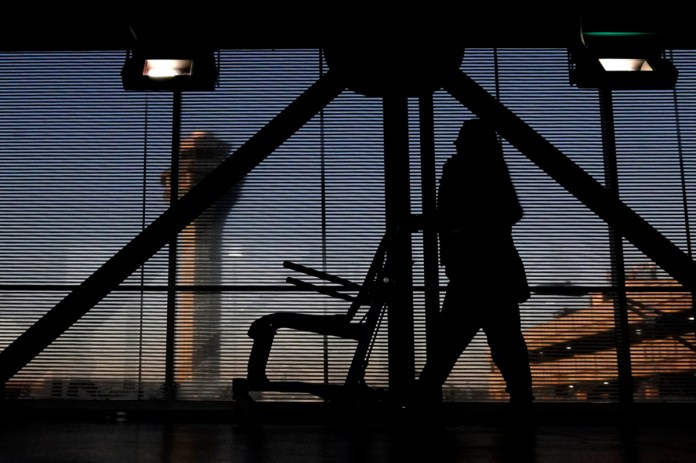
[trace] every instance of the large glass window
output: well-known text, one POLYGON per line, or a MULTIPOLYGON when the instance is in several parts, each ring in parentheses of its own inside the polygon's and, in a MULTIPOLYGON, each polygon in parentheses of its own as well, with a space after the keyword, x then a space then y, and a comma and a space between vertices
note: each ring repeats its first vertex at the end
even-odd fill
MULTIPOLYGON (((284 280, 293 273, 282 265, 287 260, 361 283, 385 227, 383 100, 345 90, 176 236, 176 254, 167 243, 6 383, 5 396, 32 399, 54 398, 162 400, 172 385, 178 400, 231 400, 232 379, 245 376, 251 341, 246 333, 251 323, 264 314, 280 311, 325 314, 345 312, 346 301, 298 289, 284 280)), ((120 78, 124 52, 33 52, 0 54, 0 329, 0 349, 7 347, 151 224, 169 208, 174 126, 180 130, 177 184, 182 196, 257 133, 328 70, 318 49, 220 50, 220 81, 214 92, 183 92, 179 120, 173 120, 175 99, 170 92, 124 92, 120 78)), ((530 350, 536 394, 539 400, 618 400, 621 365, 617 351, 618 314, 626 314, 628 331, 620 333, 630 348, 630 368, 635 400, 688 401, 696 399, 694 335, 691 294, 628 240, 612 241, 612 227, 522 152, 503 139, 505 156, 526 215, 515 229, 515 240, 525 263, 534 296, 522 306, 523 326, 530 350), (617 287, 617 268, 625 275, 617 287)), ((602 185, 606 184, 606 153, 601 126, 610 116, 616 131, 617 196, 686 254, 691 255, 694 179, 694 147, 696 56, 688 49, 670 53, 680 73, 676 90, 612 92, 613 113, 603 113, 599 91, 570 86, 566 49, 467 49, 460 69, 602 185)), ((277 379, 342 382, 355 344, 289 330, 279 333, 269 363, 269 375, 277 379)), ((482 333, 463 354, 444 388, 445 401, 506 400, 502 379, 494 367, 482 333)), ((443 89, 433 93, 436 176, 440 173, 462 120, 476 116, 443 89)), ((415 368, 419 371, 426 355, 422 233, 413 233, 415 368)), ((409 100, 411 212, 422 212, 418 104, 415 98, 409 100)), ((367 371, 367 383, 380 389, 389 387, 387 320, 378 333, 367 371)), ((265 394, 268 400, 284 400, 285 395, 265 394)), ((311 396, 296 395, 291 400, 317 400, 311 396)))

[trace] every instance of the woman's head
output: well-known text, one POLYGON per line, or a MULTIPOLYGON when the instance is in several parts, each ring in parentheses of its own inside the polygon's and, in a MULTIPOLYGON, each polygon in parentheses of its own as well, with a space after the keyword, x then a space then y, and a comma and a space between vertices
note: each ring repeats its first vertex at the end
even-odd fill
POLYGON ((498 139, 495 130, 480 119, 469 119, 464 122, 454 143, 458 150, 470 148, 473 149, 482 149, 499 147, 498 139))

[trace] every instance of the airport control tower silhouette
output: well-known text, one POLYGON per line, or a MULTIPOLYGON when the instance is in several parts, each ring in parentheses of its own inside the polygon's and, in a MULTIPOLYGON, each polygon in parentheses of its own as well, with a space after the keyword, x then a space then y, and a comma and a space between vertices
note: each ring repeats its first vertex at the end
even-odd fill
MULTIPOLYGON (((179 237, 177 261, 177 287, 191 287, 204 289, 178 291, 176 299, 176 383, 181 386, 188 383, 193 391, 205 394, 208 388, 219 380, 220 348, 220 331, 219 327, 221 308, 220 292, 213 288, 221 284, 222 272, 222 236, 226 218, 237 197, 238 186, 221 198, 182 231, 179 237)), ((179 161, 178 196, 184 195, 227 157, 229 150, 229 145, 208 132, 196 131, 181 142, 179 161)), ((161 174, 161 182, 164 187, 165 201, 170 202, 172 172, 168 170, 161 174)))

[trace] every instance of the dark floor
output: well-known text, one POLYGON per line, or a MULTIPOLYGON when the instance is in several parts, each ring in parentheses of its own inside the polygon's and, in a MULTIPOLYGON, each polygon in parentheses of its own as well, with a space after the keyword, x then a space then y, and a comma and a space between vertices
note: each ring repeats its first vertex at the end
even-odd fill
POLYGON ((321 405, 292 404, 259 411, 254 423, 239 419, 234 410, 196 405, 187 410, 162 408, 154 410, 120 407, 96 409, 80 405, 70 408, 63 404, 44 407, 2 404, 3 418, 0 427, 0 462, 289 462, 503 462, 551 462, 555 463, 668 462, 696 462, 696 429, 692 407, 640 407, 627 410, 614 407, 537 406, 532 423, 510 421, 504 409, 494 405, 459 405, 444 409, 441 416, 417 416, 401 411, 369 416, 339 415, 321 405))

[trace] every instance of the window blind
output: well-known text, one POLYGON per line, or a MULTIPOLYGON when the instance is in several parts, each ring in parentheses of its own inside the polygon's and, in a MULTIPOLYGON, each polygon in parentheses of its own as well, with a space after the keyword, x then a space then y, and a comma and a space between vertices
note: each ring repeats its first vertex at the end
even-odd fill
MULTIPOLYGON (((176 400, 231 400, 232 379, 245 376, 251 340, 246 334, 251 323, 262 315, 279 311, 324 314, 345 312, 346 302, 291 287, 282 264, 285 259, 361 283, 385 227, 382 100, 345 90, 177 236, 175 259, 166 245, 7 383, 7 397, 95 400, 159 400, 166 399, 167 355, 172 355, 176 400), (168 319, 169 272, 172 265, 176 273, 175 316, 168 319), (167 332, 173 325, 176 338, 168 342, 167 332)), ((28 52, 0 54, 0 178, 3 192, 0 201, 0 349, 8 345, 168 208, 174 122, 180 124, 179 191, 184 193, 255 134, 327 71, 320 50, 312 49, 220 50, 220 80, 214 92, 189 92, 181 95, 181 121, 173 120, 173 94, 123 91, 119 77, 125 52, 28 52), (186 150, 205 140, 206 154, 186 150)), ((513 146, 503 139, 504 152, 526 216, 515 228, 515 241, 525 263, 534 296, 522 306, 523 326, 530 352, 536 397, 545 401, 619 401, 618 333, 628 340, 635 400, 692 401, 696 395, 691 294, 624 239, 619 254, 611 240, 612 228, 513 146), (624 312, 628 321, 628 333, 620 332, 616 315, 624 312), (621 287, 615 286, 618 268, 625 277, 621 287)), ((689 255, 693 212, 694 54, 685 49, 672 52, 680 77, 675 91, 615 91, 612 95, 619 197, 689 255)), ((599 92, 569 86, 567 52, 563 49, 467 49, 461 69, 601 184, 607 182, 599 92)), ((269 363, 269 375, 275 379, 342 382, 354 351, 353 343, 288 330, 278 334, 269 363)), ((484 336, 480 333, 462 356, 444 388, 445 401, 506 401, 502 379, 493 365, 484 336)), ((475 115, 441 89, 433 94, 436 173, 452 153, 452 142, 463 120, 475 115)), ((419 372, 426 356, 422 235, 413 233, 415 371, 419 372)), ((417 101, 409 99, 411 212, 422 212, 417 101)), ((379 331, 367 371, 367 384, 388 388, 387 319, 379 331)), ((318 400, 312 396, 263 393, 264 400, 318 400)), ((441 298, 446 277, 440 272, 441 298)))

